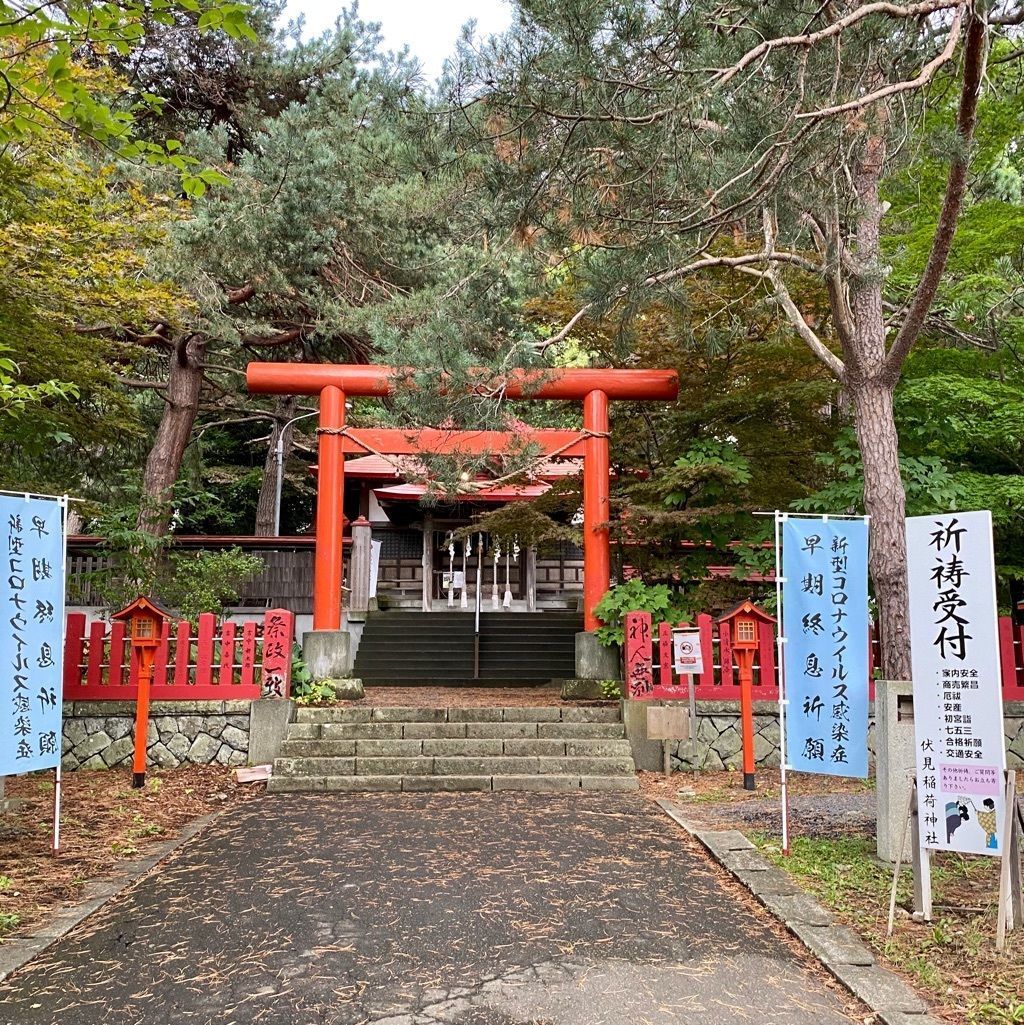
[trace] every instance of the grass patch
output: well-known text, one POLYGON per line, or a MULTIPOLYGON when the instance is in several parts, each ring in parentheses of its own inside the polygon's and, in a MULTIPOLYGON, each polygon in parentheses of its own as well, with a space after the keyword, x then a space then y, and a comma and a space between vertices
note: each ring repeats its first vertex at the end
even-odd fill
POLYGON ((1005 953, 997 953, 994 943, 999 859, 941 854, 933 859, 932 881, 935 921, 925 924, 914 923, 908 914, 912 901, 912 879, 909 870, 902 871, 897 894, 898 915, 892 940, 885 939, 892 868, 876 859, 874 839, 854 836, 827 838, 794 837, 790 857, 783 856, 777 837, 754 833, 751 838, 770 861, 797 877, 841 921, 859 931, 877 952, 932 996, 951 1019, 969 1025, 1007 1025, 1024 1022, 1024 943, 1019 932, 1010 935, 1005 953))

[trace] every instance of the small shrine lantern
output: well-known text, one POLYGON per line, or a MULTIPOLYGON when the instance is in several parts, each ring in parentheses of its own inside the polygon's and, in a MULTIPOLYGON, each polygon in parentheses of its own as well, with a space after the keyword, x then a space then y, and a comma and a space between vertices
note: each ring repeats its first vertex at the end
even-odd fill
POLYGON ((166 609, 156 602, 141 596, 112 616, 112 620, 123 622, 127 625, 127 639, 133 648, 152 651, 160 644, 162 627, 165 622, 171 622, 175 617, 166 609))
POLYGON ((113 615, 112 620, 125 623, 127 627, 127 639, 137 657, 137 696, 135 726, 135 747, 133 761, 133 788, 141 788, 145 783, 149 706, 155 652, 160 643, 164 624, 172 621, 175 617, 165 608, 153 600, 141 596, 126 607, 113 615))
POLYGON ((752 674, 754 654, 759 648, 760 630, 772 630, 775 620, 747 598, 719 617, 717 621, 720 629, 724 623, 729 626, 733 651, 735 655, 739 671, 741 711, 744 789, 755 790, 755 760, 754 755, 752 674))

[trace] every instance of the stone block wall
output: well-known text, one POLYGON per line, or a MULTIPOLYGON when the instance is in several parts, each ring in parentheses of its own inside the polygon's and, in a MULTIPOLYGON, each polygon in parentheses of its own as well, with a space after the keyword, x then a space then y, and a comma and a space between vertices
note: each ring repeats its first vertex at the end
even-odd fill
MULTIPOLYGON (((709 770, 734 769, 741 767, 741 731, 739 703, 731 701, 703 701, 697 703, 697 768, 709 770)), ((777 705, 773 702, 754 702, 754 740, 756 764, 763 767, 777 767, 780 763, 780 735, 777 705)), ((1007 767, 1024 769, 1024 702, 1007 702, 1004 707, 1004 722, 1007 747, 1007 767)), ((691 769, 690 741, 677 741, 672 746, 672 765, 674 770, 691 769)), ((869 753, 874 756, 875 724, 872 711, 869 717, 869 753)))
POLYGON ((1024 702, 1013 701, 1004 703, 1004 732, 1007 744, 1007 767, 1013 769, 1024 769, 1024 702))
MULTIPOLYGON (((244 765, 248 759, 251 702, 247 700, 193 701, 155 702, 151 705, 147 745, 149 766, 173 767, 183 763, 203 764, 244 765)), ((62 769, 66 770, 107 768, 131 764, 134 748, 134 702, 64 702, 62 769)))

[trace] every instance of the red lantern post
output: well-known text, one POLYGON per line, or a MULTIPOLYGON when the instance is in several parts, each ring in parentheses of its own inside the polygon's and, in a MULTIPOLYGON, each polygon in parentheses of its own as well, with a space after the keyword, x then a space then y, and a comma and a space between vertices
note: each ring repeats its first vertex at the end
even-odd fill
POLYGON ((775 620, 748 599, 724 614, 718 620, 719 625, 728 624, 732 635, 732 647, 738 665, 740 686, 742 748, 744 789, 753 791, 755 787, 755 767, 753 717, 753 660, 759 646, 759 630, 772 627, 775 620))
POLYGON ((155 651, 159 645, 163 624, 172 620, 173 616, 155 602, 141 596, 128 606, 112 616, 113 620, 126 622, 128 638, 137 660, 138 674, 133 766, 133 788, 142 788, 145 782, 150 692, 152 682, 155 651))

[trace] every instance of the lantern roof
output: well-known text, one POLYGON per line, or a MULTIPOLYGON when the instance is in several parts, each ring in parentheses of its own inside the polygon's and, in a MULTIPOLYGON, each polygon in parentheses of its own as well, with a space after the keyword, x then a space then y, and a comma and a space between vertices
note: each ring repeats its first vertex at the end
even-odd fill
POLYGON ((169 621, 177 618, 172 612, 155 600, 143 596, 139 596, 127 606, 111 616, 111 620, 127 620, 138 614, 145 614, 169 621))
POLYGON ((741 616, 748 616, 765 623, 774 624, 776 620, 748 598, 742 601, 719 616, 715 622, 719 623, 731 621, 741 616))

